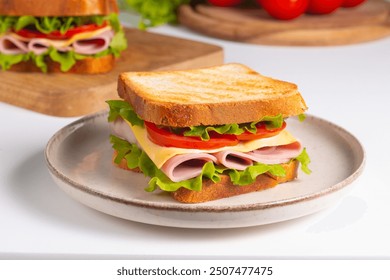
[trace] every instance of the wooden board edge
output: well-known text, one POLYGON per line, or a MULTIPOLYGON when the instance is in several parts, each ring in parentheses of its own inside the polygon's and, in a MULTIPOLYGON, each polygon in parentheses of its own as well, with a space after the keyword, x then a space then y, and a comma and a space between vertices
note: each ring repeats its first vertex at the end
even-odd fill
MULTIPOLYGON (((183 5, 179 8, 178 19, 180 24, 192 30, 208 36, 226 40, 237 41, 247 43, 265 45, 290 46, 327 46, 348 45, 378 40, 386 37, 390 35, 390 9, 387 19, 382 22, 375 25, 357 26, 349 27, 349 32, 346 28, 340 28, 336 31, 330 28, 318 29, 307 29, 263 31, 256 26, 252 27, 247 25, 238 25, 231 22, 223 22, 222 20, 210 17, 197 12, 194 8, 188 5, 183 5), (214 26, 219 28, 213 28, 214 26)), ((390 8, 390 3, 387 4, 390 8)))

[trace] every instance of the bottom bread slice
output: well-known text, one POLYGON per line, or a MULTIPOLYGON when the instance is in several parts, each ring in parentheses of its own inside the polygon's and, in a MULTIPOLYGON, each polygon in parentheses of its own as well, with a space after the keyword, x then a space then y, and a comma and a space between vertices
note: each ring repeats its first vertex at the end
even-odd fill
MULTIPOLYGON (((114 67, 115 63, 115 57, 111 54, 97 58, 93 58, 89 57, 81 60, 77 60, 70 70, 64 73, 83 74, 97 74, 109 72, 114 67)), ((29 60, 30 61, 24 61, 16 64, 11 67, 9 71, 24 72, 42 72, 41 69, 36 66, 33 61, 29 60)), ((46 62, 48 69, 47 73, 63 73, 60 68, 60 64, 54 61, 49 58, 48 57, 46 62)))
MULTIPOLYGON (((176 200, 183 203, 200 203, 225 198, 262 190, 268 189, 285 182, 291 181, 297 178, 299 162, 297 160, 293 160, 288 163, 282 164, 282 165, 286 172, 286 176, 282 177, 277 177, 267 173, 262 174, 257 177, 255 182, 251 184, 243 186, 234 185, 231 181, 229 176, 222 174, 221 177, 221 181, 216 183, 208 179, 204 180, 201 191, 194 191, 181 187, 177 191, 171 192, 172 197, 176 200)), ((133 169, 129 169, 124 158, 120 163, 115 165, 121 168, 135 172, 142 172, 139 168, 133 169)), ((114 151, 113 160, 116 156, 118 154, 114 151)))

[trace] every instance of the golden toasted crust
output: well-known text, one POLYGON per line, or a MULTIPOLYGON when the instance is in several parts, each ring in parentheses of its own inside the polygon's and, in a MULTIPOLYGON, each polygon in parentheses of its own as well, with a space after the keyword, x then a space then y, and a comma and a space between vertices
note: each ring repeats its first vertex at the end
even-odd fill
POLYGON ((294 180, 297 176, 297 170, 299 165, 298 161, 295 160, 290 162, 292 163, 282 165, 286 171, 286 177, 274 177, 267 173, 259 175, 254 183, 243 186, 237 186, 232 183, 228 175, 221 175, 221 182, 215 183, 210 180, 205 180, 202 186, 202 190, 198 192, 189 190, 184 188, 181 188, 174 192, 172 192, 172 196, 174 199, 183 203, 198 203, 205 202, 252 192, 264 190, 275 186, 280 183, 294 180))
MULTIPOLYGON (((77 60, 75 65, 67 72, 62 72, 60 68, 60 64, 51 60, 50 58, 47 58, 46 64, 47 64, 49 73, 61 73, 84 74, 97 74, 109 72, 114 67, 115 63, 115 58, 112 54, 97 58, 86 58, 81 60, 77 60)), ((9 71, 24 72, 43 72, 31 61, 27 61, 25 62, 21 62, 12 66, 9 71)))
POLYGON ((0 15, 17 16, 29 15, 34 16, 78 16, 101 15, 106 15, 110 13, 118 13, 118 9, 116 0, 49 0, 51 1, 43 0, 0 0, 0 15))
MULTIPOLYGON (((275 186, 278 184, 294 180, 297 176, 299 163, 296 159, 288 163, 282 165, 286 172, 286 177, 277 177, 267 173, 259 175, 254 183, 248 185, 242 186, 233 185, 228 175, 221 175, 221 182, 215 183, 208 179, 203 181, 202 190, 200 191, 193 191, 185 188, 181 188, 176 191, 171 193, 172 197, 176 200, 183 203, 200 203, 225 198, 247 193, 264 190, 275 186)), ((123 169, 135 172, 142 172, 139 168, 133 169, 129 169, 124 158, 120 163, 115 165, 123 169)), ((113 159, 117 156, 116 150, 113 155, 113 159)))
POLYGON ((201 125, 212 125, 232 123, 243 123, 258 120, 265 116, 272 116, 280 114, 287 117, 301 114, 307 109, 306 105, 295 84, 266 77, 243 65, 233 63, 207 68, 181 71, 137 72, 122 73, 119 77, 118 84, 118 95, 132 105, 139 116, 145 120, 161 125, 177 127, 183 127, 201 125))

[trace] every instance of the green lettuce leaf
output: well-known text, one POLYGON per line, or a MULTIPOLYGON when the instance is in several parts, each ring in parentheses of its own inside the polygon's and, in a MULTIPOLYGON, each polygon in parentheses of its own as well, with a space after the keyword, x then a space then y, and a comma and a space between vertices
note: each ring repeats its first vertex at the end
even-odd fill
POLYGON ((71 69, 74 64, 76 63, 76 59, 74 57, 74 52, 72 51, 64 52, 60 52, 54 48, 50 47, 52 48, 49 48, 49 55, 52 60, 56 62, 60 63, 60 67, 61 71, 66 72, 71 69))
POLYGON ((158 172, 149 182, 148 188, 145 190, 150 192, 155 190, 158 188, 165 191, 172 192, 177 190, 182 187, 190 190, 197 191, 201 191, 203 183, 203 179, 206 178, 211 180, 216 183, 220 181, 221 179, 217 170, 212 162, 207 162, 202 169, 202 173, 197 177, 179 182, 173 182, 162 172, 159 169, 158 172))
POLYGON ((0 34, 4 33, 11 29, 16 24, 17 18, 18 17, 6 16, 0 16, 0 34))
POLYGON ((241 171, 236 170, 232 169, 229 169, 228 173, 233 184, 242 186, 243 185, 247 185, 253 183, 259 175, 269 172, 273 175, 276 176, 283 177, 286 175, 285 170, 282 166, 283 165, 277 164, 271 165, 259 163, 255 163, 255 164, 246 168, 245 170, 241 171))
POLYGON ((262 118, 259 122, 265 122, 266 126, 266 128, 271 130, 274 129, 282 127, 284 120, 282 114, 280 114, 276 116, 266 116, 262 118))
POLYGON ((245 130, 241 128, 240 128, 238 124, 226 124, 228 125, 212 126, 195 126, 189 127, 189 130, 184 132, 184 136, 197 136, 201 138, 202 140, 206 141, 210 139, 210 137, 209 132, 213 131, 219 134, 232 134, 237 135, 242 134, 245 130))
MULTIPOLYGON (((8 28, 18 31, 27 27, 32 26, 41 33, 48 34, 54 31, 60 31, 64 35, 69 29, 87 24, 97 24, 98 26, 102 25, 106 17, 107 16, 84 16, 62 17, 46 17, 21 16, 19 17, 12 17, 14 22, 15 23, 8 28)), ((111 17, 114 18, 114 16, 111 17)))
POLYGON ((103 21, 103 20, 107 20, 112 27, 115 32, 118 32, 122 30, 122 29, 118 15, 119 14, 113 13, 112 13, 102 18, 102 23, 103 21))
POLYGON ((139 24, 139 29, 145 30, 146 28, 156 26, 167 23, 173 23, 177 22, 177 8, 182 4, 188 4, 191 0, 158 0, 160 1, 152 0, 124 0, 127 5, 131 10, 135 11, 141 15, 141 18, 139 24))
POLYGON ((27 54, 8 55, 6 54, 0 53, 0 65, 2 69, 3 70, 7 70, 13 65, 19 63, 23 61, 27 61, 29 59, 29 55, 27 54))
POLYGON ((43 73, 46 73, 48 69, 47 70, 47 65, 45 61, 45 56, 48 54, 46 53, 39 55, 35 55, 34 53, 30 53, 30 58, 38 68, 40 68, 43 73))
POLYGON ((247 131, 254 134, 257 130, 256 125, 260 122, 265 122, 266 128, 270 130, 282 127, 284 119, 282 115, 280 114, 276 116, 268 116, 264 117, 260 120, 249 123, 239 124, 230 124, 214 126, 195 126, 189 127, 189 130, 185 131, 184 134, 186 136, 194 136, 199 137, 203 140, 206 141, 210 139, 209 132, 213 131, 219 134, 228 134, 239 135, 247 131))
POLYGON ((128 121, 133 125, 135 126, 139 126, 143 127, 144 125, 144 121, 137 115, 132 107, 128 102, 121 100, 109 100, 105 102, 109 105, 110 111, 109 109, 108 121, 111 122, 115 121, 118 117, 122 117, 124 119, 128 121))
POLYGON ((109 46, 110 53, 112 53, 115 57, 119 57, 121 52, 127 49, 127 40, 123 31, 118 31, 114 36, 109 46))
POLYGON ((298 119, 301 123, 302 122, 306 119, 306 116, 303 112, 302 114, 298 115, 298 119))
POLYGON ((304 148, 300 155, 296 158, 301 164, 301 169, 304 173, 309 174, 311 174, 312 171, 308 167, 311 161, 311 160, 306 150, 306 148, 304 148))

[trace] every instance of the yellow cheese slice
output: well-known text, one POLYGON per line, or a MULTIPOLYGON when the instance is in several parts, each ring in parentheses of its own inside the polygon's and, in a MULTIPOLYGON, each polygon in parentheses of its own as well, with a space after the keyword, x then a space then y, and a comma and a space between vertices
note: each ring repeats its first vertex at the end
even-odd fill
MULTIPOLYGON (((79 33, 75 35, 69 39, 65 40, 55 40, 43 38, 41 40, 46 43, 56 48, 66 47, 79 40, 87 40, 104 32, 112 29, 112 27, 110 26, 106 26, 102 28, 94 31, 89 32, 85 32, 79 33)), ((18 35, 14 33, 10 33, 11 36, 17 39, 24 41, 28 41, 31 39, 27 39, 18 35)))
POLYGON ((278 135, 272 137, 254 140, 250 141, 240 142, 235 146, 222 147, 222 148, 206 150, 196 149, 189 149, 170 147, 163 147, 156 144, 149 140, 146 129, 142 127, 138 126, 132 126, 131 123, 125 120, 132 130, 139 144, 149 157, 156 165, 160 169, 166 161, 176 155, 184 154, 197 153, 215 153, 220 151, 229 150, 237 151, 242 152, 247 152, 255 150, 260 148, 272 146, 285 145, 298 141, 286 130, 281 131, 278 135))

